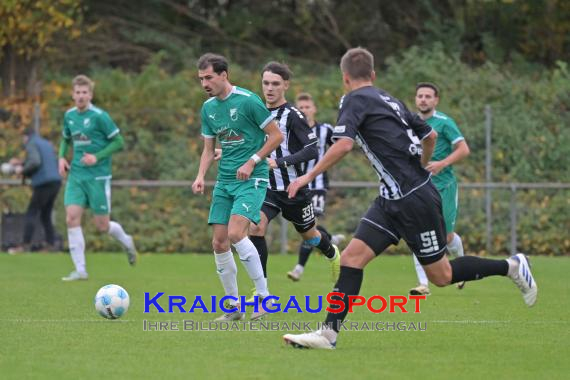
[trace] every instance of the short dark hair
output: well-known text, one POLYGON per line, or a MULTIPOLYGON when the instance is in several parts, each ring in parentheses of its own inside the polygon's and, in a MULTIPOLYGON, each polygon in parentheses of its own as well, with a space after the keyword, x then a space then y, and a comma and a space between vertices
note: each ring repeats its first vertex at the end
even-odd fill
POLYGON ((229 65, 227 60, 224 56, 212 53, 207 53, 198 58, 197 66, 199 70, 205 70, 211 66, 213 71, 218 75, 224 72, 228 72, 229 65))
POLYGON ((436 97, 439 97, 439 90, 438 86, 433 83, 429 82, 418 82, 416 86, 416 93, 417 95, 417 91, 421 88, 430 88, 434 90, 434 93, 436 97))
POLYGON ((367 80, 372 79, 372 74, 374 70, 374 58, 371 52, 364 48, 360 47, 356 47, 348 50, 343 56, 340 63, 341 72, 348 74, 351 79, 362 79, 367 80))
POLYGON ((310 101, 314 102, 313 98, 309 93, 305 92, 301 93, 299 93, 296 98, 296 101, 310 101))
POLYGON ((289 68, 286 64, 273 61, 268 63, 263 67, 262 74, 261 72, 262 77, 265 72, 270 72, 278 75, 282 77, 283 80, 290 80, 293 74, 289 68))

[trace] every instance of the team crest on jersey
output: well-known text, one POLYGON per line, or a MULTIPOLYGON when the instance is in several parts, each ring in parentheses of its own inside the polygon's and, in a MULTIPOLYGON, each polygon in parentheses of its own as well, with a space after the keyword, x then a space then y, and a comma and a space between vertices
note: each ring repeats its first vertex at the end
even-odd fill
POLYGON ((90 123, 90 119, 89 118, 85 118, 87 119, 84 119, 84 125, 86 128, 89 127, 90 123))
POLYGON ((237 121, 238 119, 238 112, 237 108, 231 108, 230 111, 230 117, 232 121, 237 121))

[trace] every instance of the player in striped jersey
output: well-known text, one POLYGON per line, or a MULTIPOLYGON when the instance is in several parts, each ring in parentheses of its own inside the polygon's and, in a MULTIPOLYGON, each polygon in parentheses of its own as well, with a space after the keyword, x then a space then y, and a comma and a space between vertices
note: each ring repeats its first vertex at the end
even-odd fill
POLYGON ((340 255, 337 247, 331 244, 329 236, 320 233, 316 227, 316 221, 308 187, 304 186, 295 197, 289 198, 286 190, 290 183, 300 176, 304 174, 303 164, 318 157, 316 135, 308 125, 305 117, 298 109, 288 103, 284 96, 289 86, 289 80, 292 74, 285 64, 270 61, 262 71, 262 88, 267 107, 274 116, 284 137, 283 143, 267 158, 271 169, 269 177, 270 184, 261 212, 261 220, 259 224, 250 226, 250 237, 260 255, 265 276, 267 277, 267 261, 268 253, 265 235, 268 223, 281 212, 285 219, 291 222, 307 244, 316 247, 324 254, 331 264, 331 273, 333 282, 338 276, 340 255))
MULTIPOLYGON (((317 138, 318 158, 310 161, 306 163, 306 171, 311 170, 324 155, 329 146, 332 144, 333 127, 327 123, 320 123, 315 120, 317 108, 312 97, 309 93, 300 93, 296 99, 296 106, 305 116, 309 125, 313 130, 317 138)), ((326 201, 326 197, 329 186, 329 181, 327 173, 323 172, 317 176, 309 185, 314 212, 316 217, 324 215, 326 201)), ((299 281, 304 272, 304 268, 314 247, 302 241, 299 248, 298 262, 293 269, 287 273, 288 278, 294 281, 299 281)), ((331 235, 322 224, 318 223, 317 228, 321 234, 325 234, 330 238, 332 243, 336 245, 345 238, 343 234, 331 235)))
POLYGON ((440 287, 463 281, 479 280, 491 276, 509 276, 521 291, 525 303, 532 307, 536 301, 538 289, 531 272, 529 261, 525 255, 520 253, 505 260, 497 260, 472 256, 462 256, 450 261, 445 254, 447 250, 446 232, 441 207, 441 196, 430 179, 431 174, 426 168, 429 164, 438 133, 417 115, 410 112, 402 102, 372 84, 376 77, 374 70, 374 58, 369 51, 360 47, 348 50, 341 60, 341 68, 344 85, 348 92, 340 102, 339 113, 333 136, 335 143, 312 170, 291 183, 287 192, 292 197, 320 173, 337 163, 351 151, 355 142, 361 147, 380 179, 380 193, 362 218, 352 239, 344 250, 341 259, 341 272, 333 291, 340 295, 334 297, 322 329, 304 334, 287 334, 282 337, 286 343, 298 348, 334 349, 344 320, 348 312, 349 298, 360 293, 364 267, 387 248, 403 239, 418 258, 432 283, 440 287))

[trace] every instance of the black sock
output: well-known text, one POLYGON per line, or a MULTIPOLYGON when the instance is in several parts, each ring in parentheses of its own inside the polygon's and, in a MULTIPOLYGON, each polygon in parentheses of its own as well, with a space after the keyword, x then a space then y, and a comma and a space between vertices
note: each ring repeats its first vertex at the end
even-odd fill
POLYGON ((258 252, 263 270, 264 276, 266 279, 267 277, 267 268, 268 252, 266 240, 264 236, 250 236, 249 238, 256 248, 258 252))
POLYGON ((321 233, 321 238, 319 243, 316 247, 328 258, 333 258, 335 254, 335 250, 332 244, 331 244, 329 236, 327 234, 321 233))
POLYGON ((316 227, 319 232, 321 232, 321 235, 323 235, 323 234, 327 236, 329 240, 332 238, 332 235, 328 232, 324 226, 319 224, 316 227))
MULTIPOLYGON (((348 311, 348 295, 358 295, 363 279, 363 270, 351 267, 341 266, 339 278, 333 290, 335 292, 340 292, 345 294, 343 300, 345 307, 343 311, 339 313, 333 313, 329 312, 325 320, 325 323, 338 333, 340 324, 345 318, 348 311)), ((340 297, 332 297, 336 300, 340 300, 340 297)), ((336 308, 336 306, 331 305, 331 308, 336 308)))
POLYGON ((304 242, 300 245, 299 249, 299 253, 298 264, 304 267, 306 264, 313 249, 313 246, 304 242))
POLYGON ((474 256, 463 256, 450 261, 450 264, 452 268, 452 279, 451 283, 455 283, 463 281, 469 281, 478 280, 489 276, 498 275, 505 276, 507 275, 509 266, 507 260, 498 260, 482 258, 474 256))

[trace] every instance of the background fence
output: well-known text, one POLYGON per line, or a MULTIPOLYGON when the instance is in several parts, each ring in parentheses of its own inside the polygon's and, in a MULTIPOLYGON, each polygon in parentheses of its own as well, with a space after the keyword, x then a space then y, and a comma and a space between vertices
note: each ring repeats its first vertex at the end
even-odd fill
MULTIPOLYGON (((509 254, 521 250, 548 255, 559 255, 570 254, 570 212, 560 212, 560 207, 570 211, 569 183, 460 183, 460 208, 456 231, 463 237, 468 252, 479 254, 509 254)), ((140 249, 146 252, 210 252, 210 231, 206 224, 210 196, 194 196, 191 191, 191 181, 114 180, 113 185, 113 218, 121 222, 129 232, 135 235, 140 249)), ((378 182, 333 182, 327 201, 326 216, 320 221, 332 233, 352 234, 361 216, 378 193, 378 182)), ((2 201, 3 212, 24 212, 31 191, 18 180, 0 179, 0 194, 2 201)), ((296 252, 300 239, 292 227, 282 219, 279 223, 271 223, 268 235, 268 241, 272 252, 296 252)), ((96 251, 117 249, 109 239, 95 239, 88 219, 84 219, 84 225, 86 230, 89 249, 96 251)), ((65 214, 63 210, 63 192, 58 197, 55 216, 59 232, 65 231, 65 214)), ((403 243, 389 251, 404 254, 408 250, 403 243)))

